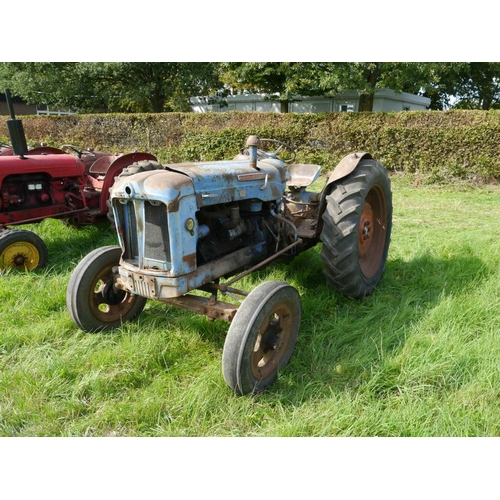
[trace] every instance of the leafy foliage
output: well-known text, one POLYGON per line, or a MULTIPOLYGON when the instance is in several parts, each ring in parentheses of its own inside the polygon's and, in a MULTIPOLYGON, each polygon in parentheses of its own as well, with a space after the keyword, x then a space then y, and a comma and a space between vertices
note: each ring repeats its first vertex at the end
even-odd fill
POLYGON ((221 88, 216 63, 183 63, 170 62, 164 63, 143 62, 139 63, 120 62, 104 63, 31 63, 0 63, 0 82, 4 88, 9 88, 28 102, 38 104, 46 103, 53 107, 69 108, 80 111, 129 112, 148 112, 189 111, 188 99, 192 95, 209 93, 221 88))
POLYGON ((281 102, 281 112, 287 112, 289 103, 301 96, 332 96, 347 89, 360 91, 360 111, 372 111, 374 92, 380 88, 390 88, 396 91, 422 94, 431 98, 431 109, 442 110, 450 107, 450 95, 454 99, 456 107, 468 109, 488 109, 500 107, 499 87, 500 63, 474 62, 228 62, 220 63, 198 62, 94 62, 74 63, 8 62, 0 64, 0 88, 10 88, 12 92, 30 103, 47 104, 52 107, 68 108, 82 112, 150 112, 189 111, 189 96, 205 96, 208 102, 224 105, 224 96, 231 92, 254 92, 266 94, 281 102))
MULTIPOLYGON (((450 110, 432 112, 426 111, 399 113, 348 113, 292 114, 239 112, 195 114, 191 113, 121 114, 24 117, 23 122, 30 145, 34 146, 43 141, 55 147, 65 143, 115 152, 129 152, 135 149, 150 151, 165 162, 219 160, 233 158, 244 145, 247 136, 255 134, 288 142, 297 152, 297 162, 321 164, 325 171, 332 170, 345 155, 357 151, 368 151, 391 171, 410 173, 424 179, 446 182, 455 178, 478 182, 500 181, 500 111, 450 110)), ((0 142, 9 142, 5 122, 0 119, 0 142)))

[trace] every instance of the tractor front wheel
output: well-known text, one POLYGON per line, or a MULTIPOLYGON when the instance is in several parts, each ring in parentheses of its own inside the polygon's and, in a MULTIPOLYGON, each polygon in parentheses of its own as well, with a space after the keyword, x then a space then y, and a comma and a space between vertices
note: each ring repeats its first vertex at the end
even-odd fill
POLYGON ((113 278, 113 267, 118 266, 121 253, 121 248, 117 246, 106 246, 95 250, 87 255, 78 265, 73 272, 68 283, 66 298, 67 307, 71 317, 77 326, 86 332, 96 332, 113 329, 125 322, 131 321, 141 313, 148 299, 115 288, 113 278))
POLYGON ((48 252, 45 244, 41 238, 33 232, 26 230, 6 230, 0 233, 0 270, 11 268, 31 271, 38 268, 42 268, 46 266, 48 258, 48 252))
POLYGON ((250 393, 255 394, 262 391, 276 380, 278 371, 288 363, 294 349, 299 332, 302 309, 300 296, 295 288, 283 282, 274 281, 264 283, 255 288, 242 303, 231 323, 224 345, 222 361, 223 376, 226 382, 237 394, 244 395, 250 393))
POLYGON ((374 160, 365 160, 360 162, 353 172, 336 183, 326 198, 327 203, 323 216, 323 224, 321 239, 323 243, 321 255, 324 265, 323 270, 328 284, 344 295, 360 298, 371 294, 383 274, 388 253, 392 223, 392 195, 390 181, 386 169, 379 163, 374 160))

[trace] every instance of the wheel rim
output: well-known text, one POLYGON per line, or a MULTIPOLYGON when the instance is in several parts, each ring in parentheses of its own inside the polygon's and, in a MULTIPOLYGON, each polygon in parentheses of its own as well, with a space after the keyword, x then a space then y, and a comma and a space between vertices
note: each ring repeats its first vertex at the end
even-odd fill
POLYGON ((264 379, 269 376, 279 368, 280 363, 283 358, 293 334, 292 312, 289 306, 282 304, 274 308, 264 319, 259 329, 252 353, 251 366, 252 375, 258 380, 264 379))
POLYGON ((385 246, 387 229, 387 208, 383 188, 379 185, 375 185, 369 192, 365 200, 360 220, 358 238, 358 252, 360 268, 365 278, 371 278, 378 270, 383 254, 385 246))
POLYGON ((37 268, 40 262, 40 254, 36 246, 28 242, 16 242, 6 247, 0 255, 0 262, 3 268, 8 267, 31 270, 37 268))
POLYGON ((137 297, 136 296, 117 289, 113 286, 113 274, 112 270, 115 264, 111 264, 101 270, 95 277, 90 289, 89 302, 90 311, 94 317, 103 323, 113 323, 120 320, 130 312, 134 305, 137 297))

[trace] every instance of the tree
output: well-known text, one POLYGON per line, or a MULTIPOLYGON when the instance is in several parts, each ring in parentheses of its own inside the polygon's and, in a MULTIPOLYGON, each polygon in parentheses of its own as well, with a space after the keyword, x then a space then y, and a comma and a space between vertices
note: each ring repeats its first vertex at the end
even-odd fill
POLYGON ((500 63, 474 62, 239 62, 213 63, 189 62, 151 62, 133 63, 123 62, 97 63, 93 62, 73 63, 10 62, 0 64, 0 89, 9 88, 12 93, 33 104, 43 104, 62 109, 68 108, 82 112, 149 112, 190 111, 189 97, 197 95, 221 95, 224 88, 239 92, 247 91, 267 94, 281 103, 281 112, 287 112, 291 103, 303 96, 333 96, 347 90, 354 90, 360 93, 359 111, 372 111, 375 91, 380 88, 390 88, 398 92, 421 94, 431 98, 430 109, 445 109, 450 106, 450 95, 455 98, 455 107, 470 109, 500 108, 500 63))
POLYGON ((374 95, 378 88, 389 88, 401 92, 417 93, 425 82, 426 67, 418 63, 410 63, 372 62, 368 63, 346 62, 318 62, 306 63, 288 62, 258 63, 246 62, 244 63, 225 63, 221 65, 221 79, 229 86, 236 90, 271 94, 273 98, 280 101, 282 113, 288 111, 288 103, 293 102, 299 96, 332 96, 347 90, 356 90, 360 92, 359 111, 372 111, 374 95))
POLYGON ((158 63, 144 62, 146 63, 105 63, 100 65, 101 81, 109 103, 120 110, 136 112, 190 111, 189 98, 194 95, 206 94, 216 91, 221 88, 222 84, 219 79, 219 75, 216 63, 182 62, 158 63))
POLYGON ((423 76, 421 93, 426 96, 431 98, 430 109, 441 110, 452 107, 464 109, 488 109, 500 107, 500 63, 476 62, 430 62, 426 63, 418 63, 422 71, 423 76))
POLYGON ((377 90, 383 88, 389 88, 398 92, 406 92, 418 94, 426 81, 427 69, 422 63, 390 62, 346 62, 344 63, 316 63, 313 69, 314 78, 319 82, 320 95, 326 95, 331 96, 344 91, 356 91, 360 92, 359 111, 373 111, 374 96, 377 90))
POLYGON ((454 89, 456 101, 455 107, 465 109, 481 109, 485 110, 495 108, 500 108, 500 63, 496 62, 472 62, 461 65, 461 71, 458 72, 456 85, 454 89))
POLYGON ((209 93, 221 88, 216 63, 183 62, 159 63, 152 62, 134 63, 121 62, 103 63, 83 62, 85 63, 0 63, 0 84, 28 102, 36 104, 47 104, 54 107, 69 108, 82 111, 133 112, 187 111, 189 108, 189 96, 209 93))
POLYGON ((251 93, 263 93, 267 94, 274 99, 280 102, 282 114, 288 112, 290 102, 292 102, 297 98, 300 85, 301 63, 287 62, 229 62, 220 64, 221 80, 229 87, 236 91, 247 91, 251 93))
POLYGON ((469 63, 459 62, 429 62, 425 63, 419 63, 424 74, 421 92, 423 95, 431 99, 430 109, 437 110, 442 110, 451 107, 451 97, 456 95, 458 91, 458 83, 461 75, 468 73, 469 63))
POLYGON ((89 73, 81 64, 71 63, 13 63, 0 63, 0 83, 2 89, 9 88, 12 93, 22 98, 30 104, 48 104, 55 107, 78 109, 85 109, 94 94, 93 82, 89 73))

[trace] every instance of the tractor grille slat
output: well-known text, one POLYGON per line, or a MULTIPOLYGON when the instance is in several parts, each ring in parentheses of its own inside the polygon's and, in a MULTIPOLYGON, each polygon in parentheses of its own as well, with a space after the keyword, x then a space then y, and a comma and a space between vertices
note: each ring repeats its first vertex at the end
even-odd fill
POLYGON ((166 206, 162 203, 156 206, 146 201, 145 208, 145 258, 154 260, 171 262, 168 228, 167 213, 166 206))
POLYGON ((167 212, 166 204, 139 200, 128 201, 124 204, 120 202, 116 203, 119 219, 118 223, 125 243, 124 259, 132 261, 141 268, 159 268, 166 269, 170 267, 171 260, 167 212), (138 263, 140 247, 144 249, 143 261, 138 263))

